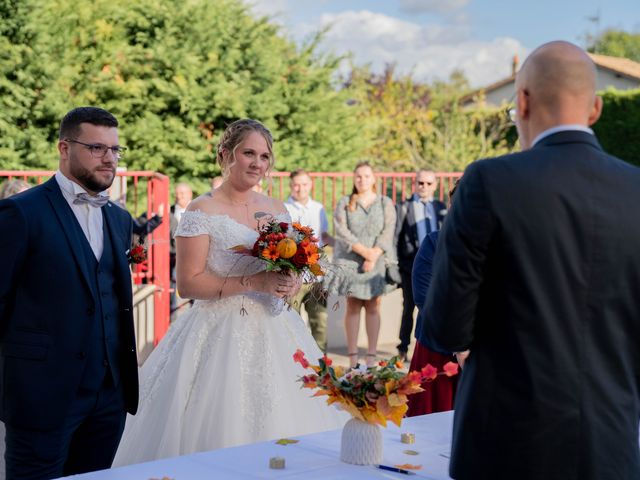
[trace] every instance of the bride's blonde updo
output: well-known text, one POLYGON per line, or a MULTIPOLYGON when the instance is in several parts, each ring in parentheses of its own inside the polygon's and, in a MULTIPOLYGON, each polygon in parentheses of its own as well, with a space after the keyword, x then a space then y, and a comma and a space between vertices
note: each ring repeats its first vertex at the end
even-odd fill
POLYGON ((239 119, 227 126, 219 141, 216 152, 216 159, 221 168, 223 177, 227 179, 229 175, 230 169, 235 163, 235 153, 237 148, 251 132, 257 132, 265 139, 270 153, 270 157, 269 166, 265 175, 268 175, 275 163, 275 157, 272 150, 273 138, 271 133, 261 122, 251 119, 239 119), (223 152, 228 152, 227 158, 225 159, 223 152))

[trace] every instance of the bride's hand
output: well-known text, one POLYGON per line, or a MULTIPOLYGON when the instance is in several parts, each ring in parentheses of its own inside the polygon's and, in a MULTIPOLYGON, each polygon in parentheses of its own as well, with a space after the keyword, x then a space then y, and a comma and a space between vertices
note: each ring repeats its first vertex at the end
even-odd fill
POLYGON ((292 297, 300 289, 297 286, 297 276, 287 273, 284 274, 279 272, 261 272, 254 276, 256 280, 255 285, 255 289, 264 293, 280 297, 292 297))
POLYGON ((294 277, 295 284, 292 292, 288 297, 290 298, 296 296, 300 290, 303 284, 303 282, 302 275, 301 275, 291 272, 288 273, 294 277))

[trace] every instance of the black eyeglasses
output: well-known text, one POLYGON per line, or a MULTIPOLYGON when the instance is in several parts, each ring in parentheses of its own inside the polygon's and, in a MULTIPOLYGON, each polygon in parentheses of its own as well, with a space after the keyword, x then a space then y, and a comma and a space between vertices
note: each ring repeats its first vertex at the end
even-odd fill
POLYGON ((110 150, 116 159, 120 159, 124 154, 126 148, 119 146, 109 147, 105 145, 101 144, 89 144, 75 140, 69 139, 65 139, 65 141, 78 144, 83 146, 89 150, 92 157, 100 159, 104 158, 108 150, 110 150))
POLYGON ((436 181, 431 182, 419 181, 416 183, 420 186, 428 185, 429 186, 433 185, 435 182, 436 181))

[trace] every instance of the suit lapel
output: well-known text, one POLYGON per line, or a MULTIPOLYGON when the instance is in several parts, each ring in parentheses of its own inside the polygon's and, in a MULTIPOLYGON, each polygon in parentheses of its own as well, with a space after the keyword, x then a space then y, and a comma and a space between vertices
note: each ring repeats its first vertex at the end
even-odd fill
POLYGON ((93 288, 90 279, 90 271, 88 263, 83 253, 84 249, 81 242, 86 239, 80 238, 82 231, 78 224, 74 214, 66 200, 63 196, 55 177, 45 183, 47 197, 52 206, 53 211, 61 226, 63 232, 69 244, 71 253, 86 283, 95 300, 96 294, 93 288))
POLYGON ((416 218, 416 204, 412 197, 409 202, 407 214, 408 224, 410 227, 410 239, 414 246, 418 246, 418 232, 416 218))

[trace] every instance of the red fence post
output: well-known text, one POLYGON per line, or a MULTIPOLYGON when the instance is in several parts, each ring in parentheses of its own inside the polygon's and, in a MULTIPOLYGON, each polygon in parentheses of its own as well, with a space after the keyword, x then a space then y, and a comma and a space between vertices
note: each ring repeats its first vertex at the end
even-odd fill
POLYGON ((152 270, 152 281, 156 287, 154 294, 154 342, 155 346, 162 339, 169 327, 170 319, 170 231, 169 179, 166 175, 155 174, 149 181, 149 197, 150 211, 157 211, 159 205, 164 204, 163 222, 151 235, 151 240, 153 247, 152 270))

